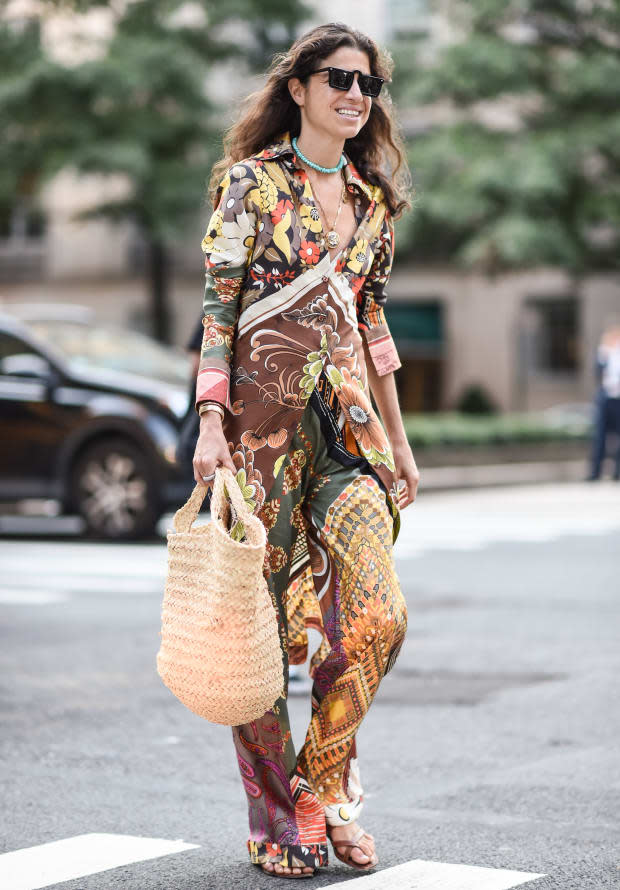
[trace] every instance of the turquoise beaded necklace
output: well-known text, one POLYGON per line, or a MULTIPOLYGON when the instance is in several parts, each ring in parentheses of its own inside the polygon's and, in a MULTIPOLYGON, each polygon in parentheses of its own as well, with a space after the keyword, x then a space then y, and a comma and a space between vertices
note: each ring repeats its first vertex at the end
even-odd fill
POLYGON ((343 153, 337 165, 333 167, 326 167, 315 163, 308 159, 301 151, 298 146, 296 137, 292 137, 291 144, 295 152, 303 162, 316 171, 323 173, 335 173, 340 171, 344 167, 347 162, 345 155, 343 153))

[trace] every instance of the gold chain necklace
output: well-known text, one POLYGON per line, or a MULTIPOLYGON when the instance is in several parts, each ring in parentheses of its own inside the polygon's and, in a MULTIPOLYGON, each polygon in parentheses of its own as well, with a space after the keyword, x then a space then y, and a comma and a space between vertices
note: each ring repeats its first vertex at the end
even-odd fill
POLYGON ((340 236, 335 229, 346 195, 345 182, 343 177, 342 187, 338 209, 332 225, 329 227, 329 222, 326 214, 315 190, 313 188, 313 196, 318 204, 320 210, 327 225, 328 230, 325 238, 329 248, 334 248, 338 246, 340 242, 340 236))

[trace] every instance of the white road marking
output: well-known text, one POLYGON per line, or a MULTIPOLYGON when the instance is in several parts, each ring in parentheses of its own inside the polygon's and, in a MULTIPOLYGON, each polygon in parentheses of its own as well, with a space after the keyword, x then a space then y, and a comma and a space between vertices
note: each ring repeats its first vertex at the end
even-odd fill
POLYGON ((508 890, 545 876, 541 874, 428 861, 419 860, 412 861, 355 879, 329 885, 331 890, 409 890, 508 890))
POLYGON ((45 591, 29 589, 9 588, 0 588, 0 604, 21 605, 37 605, 54 604, 67 601, 70 597, 65 593, 61 591, 45 591))
POLYGON ((34 890, 126 865, 200 847, 194 844, 187 844, 180 840, 172 841, 163 839, 100 833, 90 833, 15 851, 0 855, 0 887, 4 890, 34 890))

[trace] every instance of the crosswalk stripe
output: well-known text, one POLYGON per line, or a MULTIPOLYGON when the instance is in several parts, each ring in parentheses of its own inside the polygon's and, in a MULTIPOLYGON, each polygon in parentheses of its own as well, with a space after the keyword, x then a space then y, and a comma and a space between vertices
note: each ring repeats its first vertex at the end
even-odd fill
POLYGON ((355 879, 329 885, 329 890, 408 890, 507 890, 535 880, 545 875, 508 870, 420 860, 413 860, 406 863, 355 879))
POLYGON ((18 850, 0 855, 0 887, 4 890, 34 890, 137 862, 148 860, 199 847, 194 844, 187 844, 180 840, 172 841, 163 839, 101 833, 89 833, 18 850))

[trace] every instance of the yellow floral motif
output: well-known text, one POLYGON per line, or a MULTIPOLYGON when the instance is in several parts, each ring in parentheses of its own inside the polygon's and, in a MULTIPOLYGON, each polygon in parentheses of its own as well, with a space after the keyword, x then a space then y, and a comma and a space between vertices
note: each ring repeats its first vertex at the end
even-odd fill
POLYGON ((359 239, 351 251, 347 264, 350 269, 357 274, 361 273, 367 257, 368 241, 365 239, 359 239))
POLYGON ((222 233, 223 215, 221 210, 217 208, 214 212, 210 220, 207 231, 201 245, 203 252, 209 252, 214 250, 215 246, 215 239, 219 237, 222 233))
POLYGON ((320 215, 318 209, 314 206, 302 204, 300 210, 301 218, 303 226, 310 231, 316 233, 322 231, 322 225, 320 215))
POLYGON ((246 504, 253 512, 256 506, 255 495, 255 490, 253 486, 247 484, 247 476, 244 468, 238 470, 235 477, 244 498, 246 504))
POLYGON ((260 205, 263 213, 267 212, 271 213, 276 207, 278 199, 278 193, 275 185, 267 172, 261 167, 257 166, 254 170, 259 188, 260 201, 260 205))

